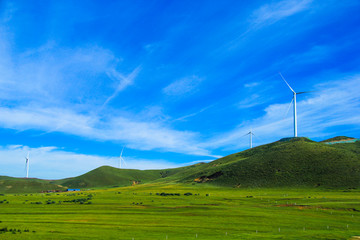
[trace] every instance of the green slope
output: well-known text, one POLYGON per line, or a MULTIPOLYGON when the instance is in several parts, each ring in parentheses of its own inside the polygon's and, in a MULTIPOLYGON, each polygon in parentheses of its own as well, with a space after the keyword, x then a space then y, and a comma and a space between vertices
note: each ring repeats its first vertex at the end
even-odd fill
POLYGON ((125 169, 121 169, 108 166, 104 166, 100 167, 82 175, 73 178, 65 179, 54 181, 58 184, 66 186, 70 188, 81 188, 112 187, 116 186, 117 187, 130 186, 136 184, 142 184, 152 182, 161 182, 166 183, 177 182, 184 177, 197 171, 202 168, 198 168, 203 164, 196 164, 188 166, 177 168, 170 169, 154 170, 145 170, 125 169))
POLYGON ((28 179, 24 178, 15 178, 4 176, 0 176, 0 192, 3 193, 16 193, 20 192, 25 193, 39 192, 49 190, 62 190, 66 189, 66 188, 51 181, 31 178, 28 179))
POLYGON ((130 186, 134 184, 140 184, 149 182, 159 178, 161 178, 160 170, 146 170, 146 171, 130 169, 120 169, 108 166, 102 166, 80 176, 68 179, 60 180, 55 181, 62 185, 67 186, 71 188, 78 188, 101 187, 124 186, 130 186))
POLYGON ((343 148, 315 142, 305 138, 297 138, 289 141, 282 142, 280 141, 230 155, 212 162, 200 171, 183 178, 182 181, 189 182, 196 179, 200 182, 208 182, 214 184, 227 186, 256 187, 291 186, 309 186, 338 187, 360 187, 360 155, 355 151, 356 147, 351 150, 347 147, 343 148))
POLYGON ((337 141, 350 140, 355 138, 344 136, 338 136, 336 137, 335 137, 321 141, 322 142, 332 142, 337 141))
POLYGON ((356 141, 358 142, 350 143, 340 143, 332 145, 334 148, 343 149, 354 153, 360 155, 360 141, 356 141))

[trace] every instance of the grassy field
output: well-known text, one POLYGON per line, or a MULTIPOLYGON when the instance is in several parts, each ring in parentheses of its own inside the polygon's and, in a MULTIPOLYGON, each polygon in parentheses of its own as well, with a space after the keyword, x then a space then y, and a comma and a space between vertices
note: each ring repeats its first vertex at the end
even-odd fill
POLYGON ((0 239, 140 239, 289 239, 349 239, 353 236, 360 235, 360 190, 339 190, 279 188, 268 189, 264 188, 246 189, 217 187, 208 185, 176 185, 146 184, 130 187, 66 193, 0 194, 0 239))

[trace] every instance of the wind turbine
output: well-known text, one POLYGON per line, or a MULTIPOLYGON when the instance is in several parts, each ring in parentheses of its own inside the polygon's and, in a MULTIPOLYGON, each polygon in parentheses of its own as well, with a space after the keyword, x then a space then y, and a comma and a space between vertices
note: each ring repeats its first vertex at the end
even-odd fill
POLYGON ((252 147, 252 136, 255 136, 255 133, 254 135, 251 128, 250 130, 247 134, 243 135, 245 136, 249 135, 250 137, 250 150, 252 147))
POLYGON ((29 151, 26 158, 25 156, 26 162, 26 178, 28 178, 29 170, 29 151))
POLYGON ((301 92, 295 92, 287 82, 281 73, 279 71, 279 74, 293 93, 293 97, 291 103, 290 101, 289 109, 290 107, 292 102, 294 102, 293 105, 293 111, 294 127, 294 137, 297 137, 297 118, 296 101, 296 95, 299 94, 309 93, 311 91, 301 92))
POLYGON ((127 165, 123 157, 122 156, 124 148, 123 146, 120 156, 119 161, 120 168, 122 168, 122 161, 125 165, 126 167, 127 165))

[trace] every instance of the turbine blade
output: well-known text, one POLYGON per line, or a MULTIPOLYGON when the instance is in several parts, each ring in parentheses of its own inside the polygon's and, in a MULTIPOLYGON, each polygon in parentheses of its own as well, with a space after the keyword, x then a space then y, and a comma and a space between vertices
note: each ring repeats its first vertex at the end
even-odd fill
POLYGON ((318 91, 306 91, 302 92, 299 92, 295 94, 302 94, 307 93, 316 92, 318 91))
POLYGON ((123 153, 124 148, 123 146, 120 156, 121 158, 123 153))
POLYGON ((285 82, 292 92, 296 94, 296 93, 291 87, 285 79, 281 73, 280 71, 279 74, 281 77, 285 82))
POLYGON ((294 98, 292 98, 292 100, 289 105, 287 110, 284 116, 284 120, 285 119, 287 115, 294 100, 294 98))
POLYGON ((126 166, 127 166, 126 162, 123 157, 122 160, 125 165, 126 166))
POLYGON ((242 136, 242 137, 246 136, 250 134, 250 132, 246 134, 242 136))

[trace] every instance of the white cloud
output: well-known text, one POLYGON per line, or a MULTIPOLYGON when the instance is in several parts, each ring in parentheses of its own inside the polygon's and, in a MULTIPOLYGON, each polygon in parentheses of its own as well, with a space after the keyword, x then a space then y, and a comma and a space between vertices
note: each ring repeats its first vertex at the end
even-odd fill
POLYGON ((192 94, 198 90, 197 88, 200 83, 201 83, 202 79, 196 76, 192 76, 190 77, 186 77, 175 81, 163 89, 163 92, 168 95, 173 96, 179 96, 188 94, 192 94))
MULTIPOLYGON (((25 157, 29 151, 30 155, 30 160, 29 177, 48 179, 59 179, 69 177, 74 177, 85 173, 98 167, 105 165, 116 167, 118 166, 119 157, 88 155, 65 151, 56 147, 51 147, 29 148, 28 146, 16 145, 12 145, 10 146, 4 146, 0 147, 0 175, 3 175, 17 177, 24 177, 26 173, 25 164, 25 157)), ((185 164, 177 164, 169 162, 165 160, 157 159, 153 160, 143 159, 138 159, 130 157, 126 157, 127 169, 139 169, 143 170, 150 169, 158 169, 173 168, 182 166, 185 164)))
POLYGON ((119 94, 119 92, 123 90, 127 87, 133 84, 135 79, 141 70, 141 66, 139 66, 133 70, 129 75, 125 77, 125 76, 114 69, 112 69, 107 73, 110 78, 114 79, 119 82, 117 87, 114 92, 110 97, 106 99, 105 103, 102 105, 104 106, 107 104, 114 98, 119 94))
MULTIPOLYGON (((360 75, 353 75, 348 77, 344 77, 339 80, 327 81, 329 82, 317 85, 313 88, 320 90, 309 95, 299 95, 297 103, 298 117, 298 136, 319 137, 326 135, 329 131, 332 133, 331 127, 351 125, 359 126, 360 120, 360 75)), ((292 114, 288 114, 287 118, 283 118, 289 103, 273 104, 267 107, 263 116, 253 120, 244 122, 235 129, 210 140, 205 144, 210 148, 222 147, 230 150, 242 148, 248 146, 248 137, 241 137, 252 128, 257 137, 254 139, 255 145, 263 144, 274 141, 284 137, 293 136, 293 121, 292 114)))
POLYGON ((213 104, 208 106, 204 108, 203 108, 196 112, 188 114, 184 116, 182 116, 173 120, 174 121, 185 121, 189 118, 194 117, 203 112, 215 106, 215 104, 213 104))
POLYGON ((114 55, 112 51, 95 45, 82 47, 66 48, 58 46, 56 42, 52 41, 47 42, 36 48, 28 50, 24 52, 15 52, 11 50, 15 48, 14 43, 8 40, 10 34, 0 27, 0 90, 1 92, 0 99, 15 102, 13 103, 32 102, 37 102, 46 103, 49 105, 82 104, 83 106, 87 103, 101 105, 105 102, 109 102, 113 98, 121 91, 133 84, 135 79, 141 68, 137 67, 127 76, 120 71, 124 60, 114 55))
POLYGON ((252 83, 248 83, 244 84, 244 87, 247 88, 252 88, 256 87, 260 85, 260 82, 250 82, 252 83))
POLYGON ((302 11, 306 9, 310 6, 311 0, 284 0, 284 1, 269 3, 271 4, 266 4, 262 6, 253 12, 252 18, 252 22, 258 25, 261 24, 271 24, 276 22, 282 19, 290 16, 302 11))
MULTIPOLYGON (((0 104, 0 127, 21 130, 33 129, 48 132, 58 132, 85 137, 89 139, 97 140, 120 141, 129 147, 144 150, 151 150, 155 149, 197 155, 212 155, 207 151, 197 145, 198 134, 193 132, 181 131, 174 130, 161 119, 138 119, 136 114, 128 112, 119 113, 120 110, 106 109, 106 105, 122 91, 132 84, 142 68, 140 64, 128 76, 118 71, 123 60, 115 55, 110 51, 97 46, 91 46, 73 49, 59 48, 55 42, 49 42, 35 49, 31 49, 22 53, 11 53, 11 42, 6 40, 6 33, 0 37, 0 97, 3 105, 0 104)), ((191 92, 202 81, 198 77, 192 76, 174 84, 165 91, 171 94, 181 94, 191 92)))
POLYGON ((107 118, 101 118, 91 115, 77 113, 71 110, 59 108, 43 108, 35 106, 28 106, 15 108, 0 107, 0 126, 4 128, 16 129, 21 131, 29 129, 34 129, 48 132, 55 131, 85 137, 89 139, 99 140, 120 141, 125 142, 128 147, 143 150, 151 150, 155 149, 174 152, 198 155, 211 156, 210 152, 199 146, 197 138, 198 136, 195 132, 177 131, 165 126, 160 122, 148 122, 112 115, 107 118))
POLYGON ((270 99, 258 94, 251 94, 250 96, 242 100, 237 104, 239 108, 250 108, 255 106, 260 105, 264 103, 270 99))
POLYGON ((13 18, 13 14, 17 11, 17 7, 15 6, 14 2, 8 1, 1 3, 3 5, 1 14, 0 21, 1 22, 7 23, 8 22, 13 18))

